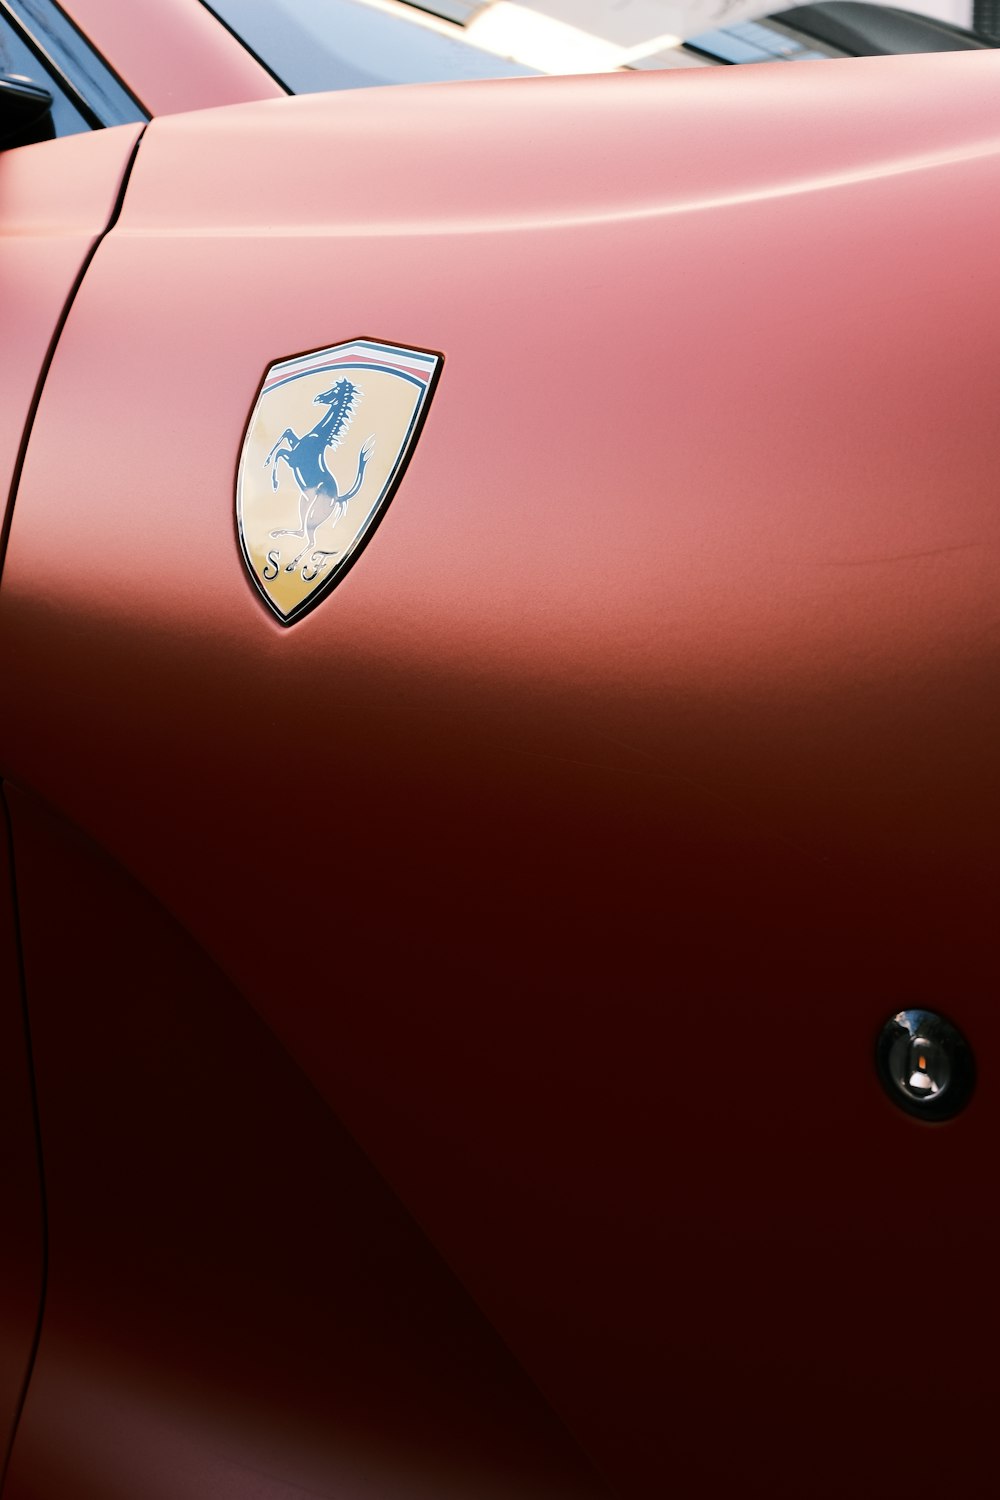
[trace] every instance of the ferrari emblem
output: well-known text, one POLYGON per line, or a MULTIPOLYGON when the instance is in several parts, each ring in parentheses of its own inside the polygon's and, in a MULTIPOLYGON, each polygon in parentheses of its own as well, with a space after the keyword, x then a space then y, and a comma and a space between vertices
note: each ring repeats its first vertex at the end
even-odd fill
POLYGON ((282 623, 291 624, 317 603, 338 580, 380 518, 400 480, 418 434, 441 362, 439 355, 359 338, 350 342, 276 363, 268 370, 249 421, 237 477, 237 519, 244 560, 258 590, 282 623))

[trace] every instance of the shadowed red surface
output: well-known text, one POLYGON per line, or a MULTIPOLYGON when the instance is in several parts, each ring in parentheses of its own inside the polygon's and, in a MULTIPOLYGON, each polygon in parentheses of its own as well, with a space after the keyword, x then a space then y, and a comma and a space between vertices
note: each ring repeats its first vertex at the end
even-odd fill
POLYGON ((5 1496, 232 1500, 312 1494, 352 1497, 599 1496, 601 1489, 490 1327, 313 1089, 212 963, 131 880, 22 793, 10 793, 49 1203, 49 1281, 43 1342, 5 1496), (59 913, 59 943, 51 943, 53 910, 59 913))
MULTIPOLYGON (((945 1439, 920 1455, 922 1480, 968 1496, 990 1493, 998 1220, 990 1187, 996 1128, 997 433, 992 401, 1000 316, 988 299, 1000 205, 995 59, 979 55, 373 92, 154 121, 143 140, 120 222, 99 249, 59 346, 27 457, 0 599, 0 653, 11 715, 2 770, 100 843, 183 925, 309 1078, 620 1495, 908 1495, 896 1423, 930 1408, 945 1439), (444 351, 446 367, 406 478, 362 558, 323 606, 285 632, 257 601, 235 545, 232 486, 245 425, 263 370, 274 360, 360 335, 444 351), (980 1092, 953 1124, 929 1129, 893 1110, 874 1078, 872 1046, 882 1020, 906 1002, 941 1007, 963 1027, 980 1059, 980 1092), (926 1333, 927 1281, 948 1297, 926 1333)), ((67 1336, 53 1314, 27 1414, 27 1451, 65 1399, 45 1350, 67 1336)), ((100 895, 67 867, 66 887, 96 925, 100 895)))
POLYGON ((0 1235, 0 1473, 5 1462, 16 1410, 26 1376, 39 1307, 43 1267, 42 1222, 29 1070, 26 1051, 18 957, 8 853, 9 837, 5 810, 0 807, 0 835, 4 841, 0 861, 0 1185, 3 1231, 0 1235))

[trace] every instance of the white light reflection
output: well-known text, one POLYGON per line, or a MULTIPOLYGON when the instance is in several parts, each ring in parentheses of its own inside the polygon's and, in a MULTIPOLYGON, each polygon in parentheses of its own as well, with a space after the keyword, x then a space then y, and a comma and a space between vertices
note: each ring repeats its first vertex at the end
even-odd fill
POLYGON ((628 55, 628 49, 559 20, 509 0, 496 0, 477 12, 466 25, 464 32, 466 40, 489 52, 550 74, 575 74, 607 72, 622 66, 628 55))

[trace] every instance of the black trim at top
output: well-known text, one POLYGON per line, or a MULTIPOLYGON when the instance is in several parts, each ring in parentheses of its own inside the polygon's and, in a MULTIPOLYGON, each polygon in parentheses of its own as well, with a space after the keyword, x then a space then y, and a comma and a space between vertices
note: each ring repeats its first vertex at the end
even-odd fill
POLYGON ((149 113, 82 33, 55 0, 0 0, 0 12, 33 52, 69 100, 92 128, 148 122, 149 113))

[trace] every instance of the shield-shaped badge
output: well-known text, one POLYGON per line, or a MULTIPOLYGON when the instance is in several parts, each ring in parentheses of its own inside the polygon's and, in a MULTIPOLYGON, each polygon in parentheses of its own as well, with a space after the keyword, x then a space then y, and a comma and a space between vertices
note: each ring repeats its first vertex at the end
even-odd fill
POLYGON ((363 339, 353 341, 275 363, 267 371, 248 424, 239 466, 236 503, 239 534, 245 563, 263 598, 283 624, 291 624, 314 606, 338 581, 381 516, 398 485, 420 429, 442 360, 439 354, 363 339))

